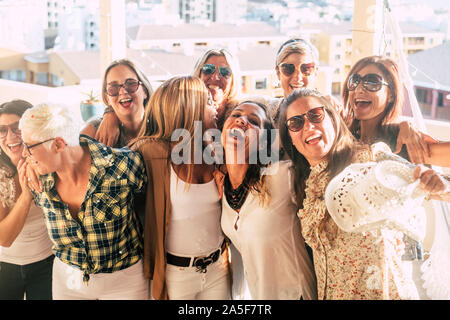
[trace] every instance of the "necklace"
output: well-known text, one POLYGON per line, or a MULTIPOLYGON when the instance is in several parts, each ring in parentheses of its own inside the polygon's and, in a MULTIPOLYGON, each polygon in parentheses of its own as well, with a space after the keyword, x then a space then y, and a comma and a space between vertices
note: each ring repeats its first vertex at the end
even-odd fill
POLYGON ((245 201, 246 197, 248 193, 249 189, 245 182, 241 183, 238 188, 234 189, 233 188, 229 179, 228 173, 225 178, 224 185, 224 192, 228 203, 232 209, 236 210, 240 209, 245 201))

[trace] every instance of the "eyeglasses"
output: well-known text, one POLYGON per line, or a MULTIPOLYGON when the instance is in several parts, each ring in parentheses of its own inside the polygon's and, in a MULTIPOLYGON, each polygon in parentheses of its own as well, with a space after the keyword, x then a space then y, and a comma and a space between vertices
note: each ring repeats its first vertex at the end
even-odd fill
POLYGON ((128 79, 122 84, 108 84, 106 88, 106 93, 110 96, 115 96, 119 95, 120 88, 122 87, 130 94, 135 92, 138 90, 139 86, 143 82, 133 79, 128 79))
POLYGON ((30 151, 31 149, 44 143, 55 139, 56 138, 52 138, 32 145, 28 145, 24 142, 21 143, 24 145, 24 146, 28 153, 29 154, 31 155, 31 151, 30 151))
POLYGON ((349 91, 354 91, 362 80, 362 84, 365 89, 371 92, 375 92, 380 90, 384 84, 389 87, 389 84, 383 80, 383 79, 380 75, 376 74, 368 74, 362 77, 359 74, 355 73, 350 76, 347 83, 347 87, 349 91))
POLYGON ((319 123, 324 119, 325 113, 324 106, 319 106, 321 107, 317 107, 310 110, 306 113, 299 115, 294 116, 290 118, 286 121, 286 125, 289 130, 293 132, 297 132, 303 129, 305 122, 305 117, 312 123, 319 123))
MULTIPOLYGON (((201 69, 204 74, 206 75, 210 75, 214 74, 217 68, 215 65, 211 64, 204 64, 201 69)), ((230 68, 226 66, 222 66, 220 67, 219 68, 219 72, 221 76, 227 79, 232 75, 232 72, 230 68)))
POLYGON ((8 125, 0 125, 0 138, 5 138, 7 135, 9 130, 11 130, 12 133, 16 135, 21 135, 21 130, 17 127, 19 127, 19 123, 18 121, 8 125))
MULTIPOLYGON (((281 63, 279 66, 283 74, 288 77, 292 75, 295 72, 296 68, 297 70, 296 65, 289 63, 281 63)), ((303 76, 309 77, 315 69, 315 64, 313 61, 312 63, 302 64, 299 67, 300 72, 304 75, 303 76)))

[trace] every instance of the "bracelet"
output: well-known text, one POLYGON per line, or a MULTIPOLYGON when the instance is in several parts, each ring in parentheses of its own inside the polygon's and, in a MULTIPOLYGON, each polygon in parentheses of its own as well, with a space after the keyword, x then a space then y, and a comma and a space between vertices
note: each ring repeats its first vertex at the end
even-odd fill
POLYGON ((104 110, 103 114, 105 115, 107 113, 114 112, 114 108, 113 110, 112 106, 107 106, 104 110))

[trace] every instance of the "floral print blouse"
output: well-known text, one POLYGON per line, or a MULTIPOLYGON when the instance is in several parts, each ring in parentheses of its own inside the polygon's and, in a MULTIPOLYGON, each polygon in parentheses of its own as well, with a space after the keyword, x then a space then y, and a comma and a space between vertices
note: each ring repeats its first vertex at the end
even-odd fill
MULTIPOLYGON (((325 190, 330 178, 324 171, 327 166, 327 160, 311 167, 310 175, 306 183, 306 196, 303 209, 299 210, 298 215, 301 221, 303 235, 309 246, 313 249, 314 257, 314 264, 317 280, 318 299, 343 299, 347 300, 370 299, 419 299, 417 290, 412 279, 407 277, 402 267, 401 257, 404 247, 402 239, 403 233, 382 227, 374 231, 359 233, 354 232, 350 233, 342 231, 331 218, 327 211, 324 198, 325 190)), ((384 160, 388 158, 397 157, 390 153, 390 149, 383 143, 377 143, 385 150, 376 157, 370 148, 359 153, 353 163, 359 163, 384 160)))

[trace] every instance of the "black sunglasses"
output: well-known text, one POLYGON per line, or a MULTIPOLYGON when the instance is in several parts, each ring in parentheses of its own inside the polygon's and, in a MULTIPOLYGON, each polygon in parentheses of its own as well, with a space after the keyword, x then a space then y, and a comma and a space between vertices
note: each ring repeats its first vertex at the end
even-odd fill
POLYGON ((294 116, 290 118, 286 121, 286 125, 289 130, 293 132, 297 132, 303 129, 305 122, 305 117, 312 123, 319 123, 324 119, 325 113, 324 106, 319 106, 321 107, 317 107, 310 110, 306 113, 299 115, 294 116))
MULTIPOLYGON (((215 72, 217 67, 215 65, 211 64, 204 64, 201 69, 204 74, 207 75, 211 75, 215 72)), ((232 74, 232 72, 230 68, 225 66, 221 66, 220 68, 219 66, 219 72, 221 76, 225 78, 229 78, 232 74)))
MULTIPOLYGON (((295 71, 297 67, 293 64, 287 63, 282 63, 278 66, 280 67, 282 73, 287 77, 292 75, 295 71)), ((311 63, 305 63, 300 65, 299 68, 301 73, 305 76, 310 76, 315 69, 315 63, 313 62, 311 63)))
POLYGON ((350 76, 347 83, 347 87, 349 91, 352 91, 356 89, 360 82, 362 82, 363 87, 367 90, 373 92, 379 91, 382 87, 382 85, 385 85, 389 87, 389 84, 383 80, 383 79, 380 75, 376 74, 368 74, 362 77, 359 74, 355 73, 350 76))
POLYGON ((0 136, 1 138, 5 138, 7 135, 9 130, 16 135, 21 135, 21 131, 19 128, 19 123, 18 121, 8 125, 0 125, 0 136))
POLYGON ((135 92, 138 90, 139 86, 143 82, 133 79, 128 79, 122 84, 108 84, 105 91, 110 96, 115 96, 119 95, 120 88, 122 87, 130 94, 135 92))
POLYGON ((50 138, 52 139, 48 139, 38 143, 32 145, 28 145, 24 142, 22 142, 22 143, 26 149, 29 154, 31 155, 31 151, 30 151, 31 149, 44 143, 55 139, 56 138, 50 138))

